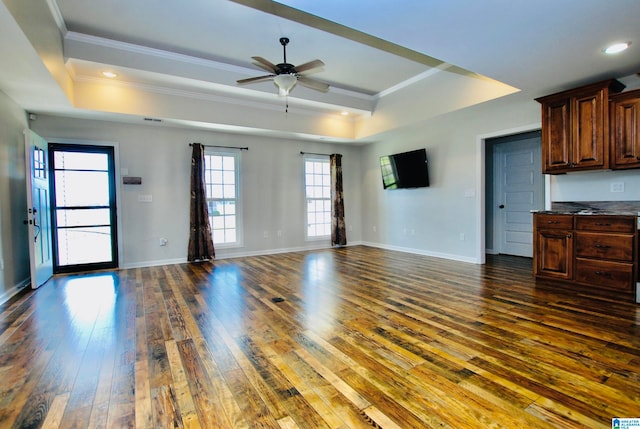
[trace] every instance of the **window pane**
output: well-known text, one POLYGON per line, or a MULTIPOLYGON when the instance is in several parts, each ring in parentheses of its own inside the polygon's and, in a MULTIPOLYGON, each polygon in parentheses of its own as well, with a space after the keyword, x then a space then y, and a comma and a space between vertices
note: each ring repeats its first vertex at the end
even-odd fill
POLYGON ((210 216, 211 222, 211 228, 215 230, 218 229, 224 229, 224 217, 222 216, 212 216, 211 218, 210 216))
POLYGON ((235 185, 225 185, 224 184, 223 189, 224 198, 229 199, 235 199, 235 185))
POLYGON ((108 171, 108 158, 107 154, 101 153, 73 152, 56 151, 54 154, 54 169, 88 170, 97 170, 108 171))
POLYGON ((329 235, 330 229, 330 168, 328 160, 316 160, 305 160, 305 173, 304 177, 305 181, 307 232, 307 237, 320 237, 329 235))
POLYGON ((60 265, 70 265, 94 263, 111 261, 112 257, 112 253, 110 227, 89 227, 85 228, 71 228, 73 229, 61 228, 57 229, 58 243, 58 261, 60 265))
POLYGON ((103 172, 93 171, 55 171, 56 189, 56 206, 62 207, 87 206, 109 206, 109 191, 110 187, 108 182, 109 178, 107 170, 103 172))
POLYGON ((219 243, 225 243, 225 237, 224 230, 220 229, 221 230, 213 230, 212 234, 213 236, 213 240, 214 244, 219 243))
POLYGON ((219 156, 210 156, 206 161, 206 168, 214 169, 219 170, 222 168, 222 158, 219 156))
POLYGON ((225 244, 238 242, 238 223, 236 202, 238 190, 235 185, 238 183, 238 173, 236 168, 237 162, 237 156, 233 155, 222 155, 208 154, 206 157, 207 162, 205 166, 205 179, 210 190, 207 194, 212 229, 212 233, 214 244, 225 244))
POLYGON ((96 225, 110 225, 110 211, 107 207, 106 209, 90 209, 68 210, 60 209, 56 210, 56 219, 58 227, 81 226, 96 225))
POLYGON ((229 170, 234 171, 235 169, 235 161, 234 157, 226 156, 223 159, 223 163, 222 168, 225 170, 229 170))

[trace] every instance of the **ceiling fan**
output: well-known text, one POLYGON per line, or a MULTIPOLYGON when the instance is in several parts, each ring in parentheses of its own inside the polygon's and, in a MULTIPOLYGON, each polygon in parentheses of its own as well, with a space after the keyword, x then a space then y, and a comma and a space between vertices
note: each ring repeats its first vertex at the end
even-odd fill
POLYGON ((269 61, 259 56, 253 56, 254 63, 253 64, 269 72, 271 74, 238 80, 237 84, 246 84, 272 80, 279 89, 279 95, 286 96, 297 83, 314 90, 325 92, 329 91, 329 85, 325 83, 307 77, 306 74, 317 70, 325 65, 322 61, 317 59, 297 66, 287 63, 286 54, 286 47, 289 42, 288 37, 282 37, 278 40, 283 47, 284 58, 283 62, 275 65, 269 61))

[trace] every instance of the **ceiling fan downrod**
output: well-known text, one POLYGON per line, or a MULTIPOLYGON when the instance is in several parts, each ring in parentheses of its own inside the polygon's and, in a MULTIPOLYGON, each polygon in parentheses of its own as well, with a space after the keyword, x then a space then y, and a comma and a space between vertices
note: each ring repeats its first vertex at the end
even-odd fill
POLYGON ((283 55, 284 59, 283 63, 286 64, 287 64, 286 55, 286 47, 290 40, 286 37, 281 37, 279 40, 281 44, 283 47, 283 55))

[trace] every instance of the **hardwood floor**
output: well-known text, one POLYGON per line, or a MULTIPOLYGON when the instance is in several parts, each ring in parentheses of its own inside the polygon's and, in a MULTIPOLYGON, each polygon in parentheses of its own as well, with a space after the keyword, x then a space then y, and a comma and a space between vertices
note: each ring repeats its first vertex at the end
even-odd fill
POLYGON ((346 248, 215 261, 211 264, 186 264, 57 277, 36 292, 28 292, 0 308, 0 428, 87 427, 188 428, 361 428, 610 428, 612 417, 640 417, 640 306, 613 296, 596 296, 576 289, 534 284, 530 258, 490 257, 487 266, 482 266, 359 246, 346 248))

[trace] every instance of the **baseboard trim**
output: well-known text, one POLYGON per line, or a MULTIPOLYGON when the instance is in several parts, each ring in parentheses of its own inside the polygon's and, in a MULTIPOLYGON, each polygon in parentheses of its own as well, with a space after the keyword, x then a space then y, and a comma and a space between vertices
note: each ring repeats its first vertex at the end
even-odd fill
POLYGON ((458 255, 436 252, 424 251, 426 250, 387 245, 378 243, 368 242, 362 242, 363 245, 389 250, 420 255, 445 259, 468 263, 479 264, 481 263, 476 258, 466 257, 458 255))
MULTIPOLYGON (((329 249, 333 248, 325 242, 319 243, 317 245, 272 249, 268 249, 256 251, 231 251, 225 252, 224 249, 216 251, 218 254, 215 259, 220 260, 245 257, 260 256, 287 253, 318 250, 329 249)), ((136 262, 124 264, 121 268, 124 269, 140 268, 165 265, 171 265, 187 263, 188 262, 186 258, 181 258, 179 259, 174 259, 147 261, 136 262)), ((354 242, 347 245, 347 247, 365 244, 362 242, 354 242)))
POLYGON ((8 301, 14 296, 30 285, 30 277, 22 281, 16 285, 7 290, 2 294, 0 296, 0 304, 4 304, 8 301))

